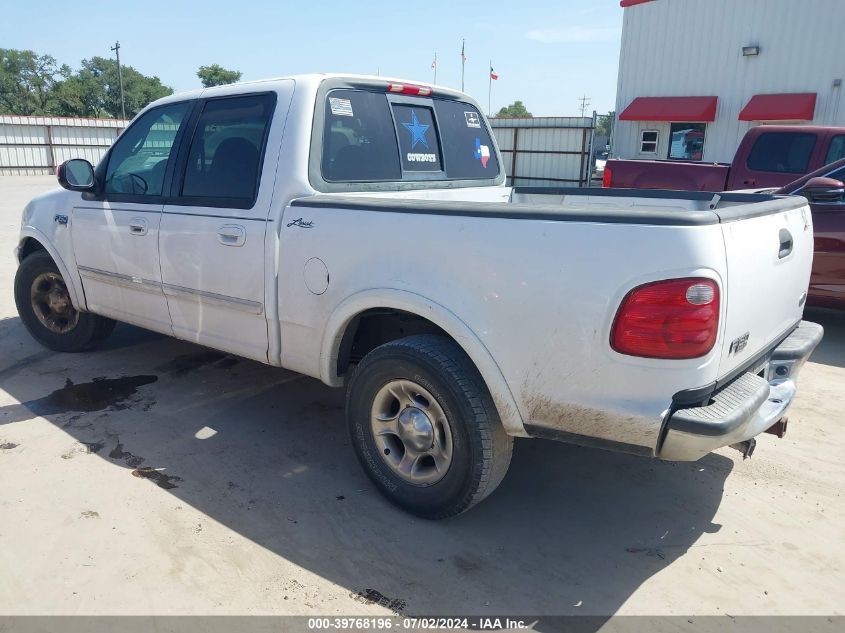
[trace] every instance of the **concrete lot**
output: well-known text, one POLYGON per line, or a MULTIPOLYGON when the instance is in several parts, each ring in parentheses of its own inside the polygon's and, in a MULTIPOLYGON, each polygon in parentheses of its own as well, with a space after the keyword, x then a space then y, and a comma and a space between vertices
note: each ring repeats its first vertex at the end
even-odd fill
POLYGON ((384 501, 359 469, 345 432, 341 394, 314 380, 122 325, 102 349, 83 355, 53 354, 29 338, 15 312, 11 291, 15 266, 12 255, 21 210, 28 198, 54 185, 53 177, 0 177, 0 614, 375 614, 393 611, 411 614, 842 614, 845 601, 845 430, 842 413, 845 390, 845 320, 834 312, 810 312, 827 327, 827 337, 805 370, 786 439, 762 436, 750 461, 728 448, 693 464, 667 463, 536 440, 518 440, 509 476, 493 496, 465 516, 434 524, 405 515, 384 501), (385 606, 369 604, 358 593, 380 598, 385 606))

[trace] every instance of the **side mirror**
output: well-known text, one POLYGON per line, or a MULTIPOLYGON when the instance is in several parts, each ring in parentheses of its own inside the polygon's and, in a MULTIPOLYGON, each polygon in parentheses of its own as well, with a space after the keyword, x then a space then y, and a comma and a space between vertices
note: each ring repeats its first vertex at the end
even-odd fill
POLYGON ((57 177, 60 185, 64 188, 73 191, 94 191, 94 168, 87 160, 81 159, 71 159, 61 164, 57 170, 57 177))
POLYGON ((830 203, 845 202, 845 183, 836 179, 825 177, 814 177, 808 181, 802 189, 798 193, 804 196, 811 202, 826 202, 830 203))

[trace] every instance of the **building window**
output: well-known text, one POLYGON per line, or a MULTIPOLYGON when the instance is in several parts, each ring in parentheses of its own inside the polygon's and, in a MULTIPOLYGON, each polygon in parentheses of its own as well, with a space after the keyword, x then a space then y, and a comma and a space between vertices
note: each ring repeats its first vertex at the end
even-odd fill
POLYGON ((657 153, 658 139, 659 135, 657 130, 645 130, 641 132, 641 142, 640 153, 655 154, 657 153))
POLYGON ((668 154, 667 158, 673 160, 681 160, 702 161, 703 155, 705 138, 706 124, 702 123, 672 123, 670 129, 670 141, 668 154))

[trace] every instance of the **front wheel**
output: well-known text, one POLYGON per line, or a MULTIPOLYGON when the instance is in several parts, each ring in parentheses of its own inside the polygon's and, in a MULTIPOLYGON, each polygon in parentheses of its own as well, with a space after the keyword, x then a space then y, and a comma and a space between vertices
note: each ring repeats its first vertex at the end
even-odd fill
POLYGON ((108 336, 116 324, 110 319, 78 310, 71 302, 66 283, 50 255, 44 251, 35 251, 22 261, 16 273, 14 291, 18 313, 27 330, 39 343, 52 350, 60 352, 79 352, 88 349, 108 336))
POLYGON ((353 445, 364 469, 377 486, 394 504, 424 518, 439 519, 457 515, 484 499, 499 485, 509 466, 512 450, 512 438, 505 433, 489 393, 479 373, 463 350, 445 336, 417 335, 384 344, 368 354, 357 367, 350 381, 347 396, 347 419, 353 445))

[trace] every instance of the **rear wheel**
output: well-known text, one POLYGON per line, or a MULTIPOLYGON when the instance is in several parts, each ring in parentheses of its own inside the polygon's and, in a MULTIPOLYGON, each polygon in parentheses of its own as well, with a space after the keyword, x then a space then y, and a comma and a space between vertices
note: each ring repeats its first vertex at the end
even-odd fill
POLYGON ((77 352, 86 350, 109 335, 115 326, 114 320, 78 310, 72 303, 66 283, 54 262, 46 251, 36 251, 26 257, 20 265, 16 274, 14 291, 17 310, 26 328, 37 341, 50 349, 61 352, 77 352))
POLYGON ((488 496, 503 479, 511 459, 512 439, 505 433, 491 398, 478 371, 463 351, 449 338, 433 335, 417 335, 385 344, 370 352, 357 367, 350 381, 347 397, 347 418, 352 441, 363 468, 381 491, 395 504, 424 518, 437 519, 453 516, 465 511, 488 496))

